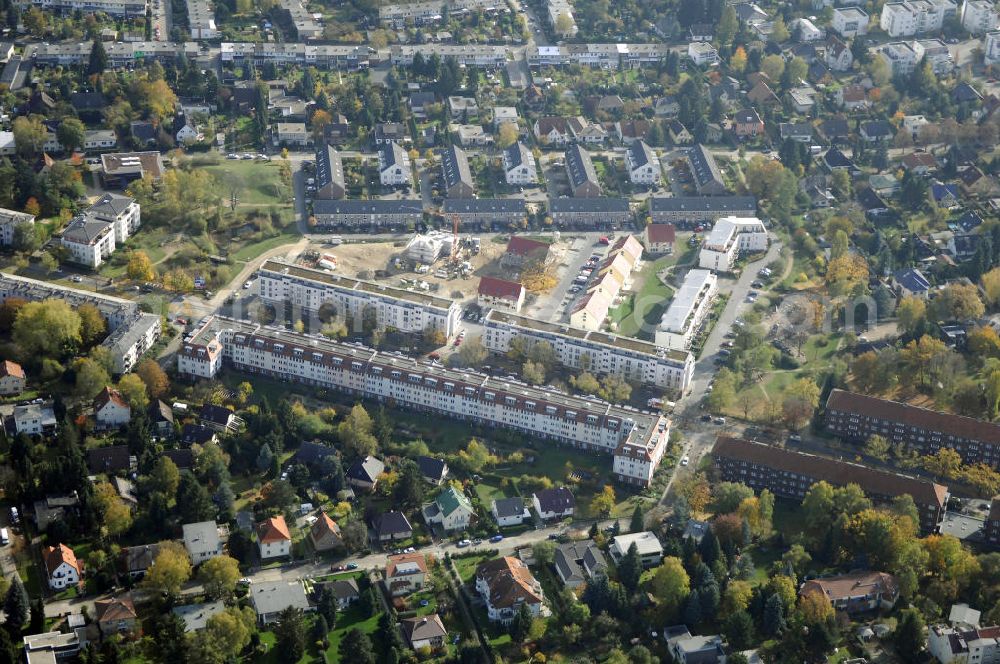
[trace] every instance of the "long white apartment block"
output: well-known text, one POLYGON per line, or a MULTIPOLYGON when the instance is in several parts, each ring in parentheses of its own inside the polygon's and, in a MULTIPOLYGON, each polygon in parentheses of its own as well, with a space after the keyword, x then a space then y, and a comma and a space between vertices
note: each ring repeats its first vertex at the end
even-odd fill
POLYGON ((47 11, 63 13, 78 12, 83 14, 102 13, 112 16, 121 17, 144 17, 147 9, 147 0, 22 0, 21 5, 31 5, 47 11))
POLYGON ((509 352, 513 339, 521 339, 529 347, 541 341, 549 342, 560 362, 571 369, 585 369, 597 375, 614 374, 629 380, 655 386, 680 396, 688 391, 693 376, 694 360, 689 352, 660 348, 649 342, 627 337, 552 323, 520 315, 492 310, 484 319, 483 345, 490 351, 497 354, 509 352))
POLYGON ((187 0, 186 4, 191 38, 197 40, 203 40, 214 39, 219 36, 215 20, 214 11, 212 5, 211 0, 187 0))
POLYGON ((225 364, 236 370, 290 382, 332 389, 412 409, 439 413, 450 418, 519 431, 531 436, 555 441, 581 449, 614 455, 614 469, 622 481, 647 486, 669 441, 670 421, 661 415, 547 389, 533 387, 517 381, 499 379, 471 371, 455 371, 430 362, 333 341, 321 336, 303 334, 280 328, 266 327, 215 316, 209 318, 182 343, 178 353, 178 371, 190 377, 213 378, 225 364))
POLYGON ((731 217, 720 218, 702 245, 699 256, 699 267, 721 272, 730 272, 740 256, 749 253, 764 251, 768 248, 768 232, 762 221, 754 217, 731 217))
POLYGON ((64 300, 75 309, 84 304, 91 304, 96 306, 106 321, 109 333, 101 345, 110 350, 116 374, 130 371, 144 352, 150 349, 159 337, 161 329, 160 316, 142 312, 137 302, 120 298, 14 275, 0 273, 0 303, 5 302, 10 298, 17 298, 28 301, 38 301, 52 299, 64 300))
POLYGON ((373 311, 378 326, 391 327, 409 333, 423 333, 429 331, 440 331, 450 338, 456 334, 461 314, 460 304, 454 300, 425 293, 390 287, 373 282, 336 275, 320 270, 269 259, 257 272, 260 298, 277 309, 279 319, 288 305, 304 314, 318 313, 324 307, 333 309, 335 315, 341 317, 350 316, 358 326, 366 311, 373 311))
POLYGON ((1000 30, 995 30, 986 34, 984 41, 984 64, 995 64, 1000 63, 1000 30))
POLYGON ((880 17, 880 27, 891 37, 895 38, 939 31, 942 27, 944 19, 949 16, 957 14, 957 4, 949 0, 905 0, 901 2, 889 2, 884 5, 880 17))
POLYGON ((997 29, 1000 25, 1000 16, 993 2, 989 0, 964 0, 961 10, 961 22, 964 29, 973 34, 984 34, 997 29))
POLYGON ((685 276, 670 305, 663 315, 655 333, 655 345, 665 348, 685 350, 689 348, 695 333, 710 311, 714 299, 718 291, 717 276, 708 269, 691 269, 685 276))
POLYGON ((34 226, 35 221, 35 216, 27 213, 6 209, 0 208, 0 246, 10 246, 14 243, 15 232, 17 227, 23 224, 34 226))

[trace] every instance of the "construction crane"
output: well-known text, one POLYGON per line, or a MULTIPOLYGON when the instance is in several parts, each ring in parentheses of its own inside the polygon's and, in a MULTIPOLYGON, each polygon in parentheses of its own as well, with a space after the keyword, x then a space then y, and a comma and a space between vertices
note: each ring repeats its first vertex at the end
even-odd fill
POLYGON ((452 221, 452 226, 453 234, 451 250, 450 261, 452 265, 457 265, 459 261, 459 215, 455 213, 451 215, 452 221))

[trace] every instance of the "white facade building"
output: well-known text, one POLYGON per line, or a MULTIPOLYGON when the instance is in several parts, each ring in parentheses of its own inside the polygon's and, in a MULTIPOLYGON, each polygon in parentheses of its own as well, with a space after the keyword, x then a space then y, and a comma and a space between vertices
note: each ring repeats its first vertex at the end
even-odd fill
POLYGON ((395 142, 382 146, 378 153, 380 181, 383 186, 401 186, 410 184, 412 180, 409 156, 404 148, 395 142))
POLYGON ((689 43, 688 48, 688 56, 697 66, 713 65, 719 63, 719 58, 718 51, 708 42, 697 41, 689 43))
POLYGON ((626 154, 626 160, 630 181, 634 184, 650 185, 659 184, 661 180, 661 170, 659 161, 653 149, 643 141, 639 140, 632 143, 628 148, 626 154))
POLYGON ((831 24, 832 29, 844 38, 852 38, 861 35, 867 34, 870 17, 864 10, 856 7, 841 7, 833 9, 831 24))
POLYGON ((984 64, 995 64, 1000 63, 1000 31, 996 30, 986 34, 985 38, 984 53, 984 64))
POLYGON ((341 319, 350 316, 356 328, 360 329, 366 309, 373 312, 379 326, 392 327, 407 333, 423 333, 427 331, 440 331, 448 338, 456 335, 461 313, 460 304, 451 299, 336 275, 315 269, 269 260, 258 271, 259 295, 264 302, 278 307, 280 312, 289 304, 303 315, 318 313, 322 307, 332 307, 341 319))
POLYGON ((22 212, 0 208, 0 246, 10 246, 13 244, 15 231, 16 227, 22 224, 34 225, 35 216, 22 212))
POLYGON ((895 38, 937 31, 941 30, 943 22, 946 17, 957 13, 957 5, 950 0, 905 0, 901 2, 891 2, 884 5, 880 18, 880 27, 891 37, 895 38))
POLYGON ((116 250, 116 240, 113 224, 95 219, 91 219, 84 215, 73 220, 63 232, 61 243, 68 253, 70 261, 96 270, 116 250))
POLYGON ((320 336, 300 334, 286 329, 266 328, 230 319, 211 317, 179 348, 178 369, 184 374, 212 378, 201 350, 218 343, 228 364, 237 370, 264 375, 275 379, 328 388, 413 409, 427 411, 496 428, 506 428, 582 449, 614 455, 624 446, 640 445, 652 450, 666 443, 670 426, 663 416, 621 408, 607 403, 494 378, 469 371, 457 371, 411 358, 385 354, 363 347, 335 342, 320 336))
POLYGON ((1000 661, 1000 628, 993 627, 933 625, 929 627, 927 649, 936 660, 942 664, 995 664, 1000 661))
POLYGON ((145 17, 147 6, 146 0, 30 0, 30 4, 43 10, 62 13, 80 12, 84 14, 104 13, 110 16, 121 17, 145 17))
POLYGON ((701 269, 693 269, 688 272, 669 307, 664 313, 660 323, 655 332, 655 344, 660 347, 685 350, 689 349, 695 333, 710 311, 712 303, 717 293, 717 276, 709 270, 701 269))
POLYGON ((739 257, 746 253, 765 251, 768 246, 768 234, 766 228, 761 220, 753 217, 724 217, 719 220, 703 243, 699 257, 699 267, 724 272, 731 271, 739 257))
POLYGON ((551 344, 560 362, 569 368, 578 369, 585 363, 593 374, 615 374, 634 381, 656 386, 680 394, 687 393, 693 375, 694 361, 688 352, 664 349, 646 341, 599 332, 589 331, 494 310, 489 313, 484 320, 483 344, 493 353, 506 353, 514 339, 523 339, 529 346, 542 340, 551 344))
POLYGON ((963 28, 973 34, 983 34, 997 29, 1000 24, 1000 17, 994 4, 988 0, 964 0, 961 11, 961 20, 963 28))
POLYGON ((187 0, 188 22, 189 22, 191 39, 196 40, 208 40, 218 38, 219 34, 216 25, 215 19, 210 0, 187 0))
POLYGON ((504 150, 503 155, 503 165, 507 184, 520 186, 527 185, 534 185, 537 181, 537 172, 536 161, 533 154, 522 142, 518 141, 504 150))

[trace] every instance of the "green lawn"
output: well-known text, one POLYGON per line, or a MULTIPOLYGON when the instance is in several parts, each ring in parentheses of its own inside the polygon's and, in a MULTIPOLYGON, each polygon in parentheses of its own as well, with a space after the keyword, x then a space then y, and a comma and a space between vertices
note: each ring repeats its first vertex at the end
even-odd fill
POLYGON ((295 232, 286 232, 279 235, 251 244, 244 246, 231 256, 232 260, 236 262, 243 262, 251 260, 270 250, 285 244, 291 244, 296 242, 302 237, 295 232))
POLYGON ((490 560, 491 556, 484 554, 478 554, 459 558, 454 556, 452 560, 463 583, 469 582, 475 575, 475 571, 479 564, 486 560, 490 560))
POLYGON ((345 634, 351 630, 356 628, 365 633, 370 634, 374 633, 377 629, 380 613, 369 618, 365 617, 358 606, 354 605, 342 612, 338 612, 336 626, 329 636, 330 645, 325 654, 325 661, 339 662, 339 645, 345 634))
POLYGON ((610 312, 610 318, 617 324, 617 333, 622 335, 652 340, 654 327, 659 323, 674 294, 674 289, 667 285, 657 276, 660 271, 672 265, 687 263, 694 249, 684 243, 678 243, 675 253, 645 264, 642 271, 633 278, 638 290, 625 299, 620 306, 610 312))
MULTIPOLYGON (((238 195, 240 207, 278 205, 290 202, 290 191, 281 181, 279 171, 279 159, 269 162, 264 162, 237 160, 227 160, 217 165, 207 166, 203 169, 213 174, 222 182, 226 182, 228 177, 234 174, 241 178, 243 185, 238 195)), ((228 200, 229 192, 224 193, 228 200)))

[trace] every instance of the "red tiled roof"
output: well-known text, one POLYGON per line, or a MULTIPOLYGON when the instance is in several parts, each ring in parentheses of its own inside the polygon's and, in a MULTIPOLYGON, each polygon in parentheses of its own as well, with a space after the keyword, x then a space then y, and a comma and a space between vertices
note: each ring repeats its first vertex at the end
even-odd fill
POLYGON ((804 595, 809 592, 819 592, 832 601, 845 600, 877 590, 883 596, 888 599, 894 599, 898 593, 898 584, 896 579, 893 575, 883 572, 865 571, 844 575, 810 580, 803 584, 800 590, 800 595, 804 595))
POLYGON ((927 430, 938 431, 952 435, 993 444, 1000 444, 1000 425, 963 416, 931 410, 903 403, 835 389, 831 392, 825 409, 854 413, 879 419, 897 422, 927 430))
POLYGON ((258 526, 258 537, 261 542, 266 543, 292 540, 284 517, 279 515, 266 520, 258 526))
POLYGON ((95 397, 95 410, 99 410, 110 402, 114 403, 120 407, 125 408, 129 408, 128 404, 124 399, 118 390, 106 387, 95 397))
POLYGON ((519 283, 491 277, 483 276, 480 281, 478 292, 480 296, 497 297, 516 301, 520 296, 523 290, 523 286, 519 283))
POLYGON ((507 245, 506 252, 512 254, 520 256, 525 256, 536 252, 543 252, 547 253, 550 245, 544 242, 519 236, 512 236, 507 245))
POLYGON ((71 548, 63 544, 57 544, 59 545, 46 547, 43 554, 47 570, 50 575, 55 572, 62 563, 65 563, 76 569, 79 575, 80 567, 74 552, 71 548))
POLYGON ((26 376, 21 365, 9 360, 4 360, 0 365, 0 377, 10 376, 18 378, 25 379, 26 376))
POLYGON ((673 224, 649 224, 646 228, 647 236, 650 243, 675 243, 675 238, 676 230, 673 224))
POLYGON ((325 512, 321 512, 318 519, 312 526, 312 534, 314 538, 320 538, 328 534, 332 534, 338 537, 340 536, 340 529, 337 523, 328 516, 325 512))
POLYGON ((866 493, 887 496, 910 495, 916 503, 943 508, 948 491, 946 487, 927 480, 870 468, 860 465, 737 438, 719 435, 712 451, 713 456, 745 461, 779 471, 796 473, 816 481, 825 481, 836 486, 856 484, 866 493))
POLYGON ((909 169, 923 166, 932 167, 936 167, 937 163, 935 157, 929 153, 923 152, 917 152, 904 155, 902 162, 909 169))
POLYGON ((124 597, 122 598, 112 598, 105 600, 99 600, 95 602, 95 613, 99 622, 111 622, 123 620, 135 619, 137 615, 133 601, 130 597, 124 597))
POLYGON ((404 564, 416 564, 420 571, 426 573, 427 569, 426 560, 424 554, 418 553, 402 554, 389 556, 386 568, 386 577, 391 578, 396 575, 396 568, 404 564))
POLYGON ((519 559, 507 556, 502 558, 483 562, 476 570, 477 579, 483 578, 489 588, 490 604, 497 608, 510 608, 521 602, 528 604, 537 604, 543 602, 540 586, 524 562, 519 559))

